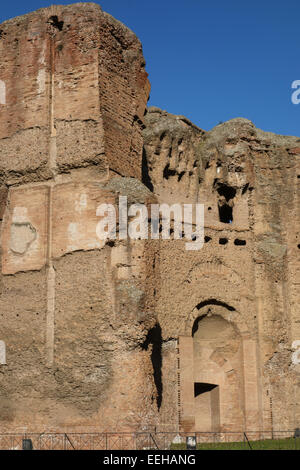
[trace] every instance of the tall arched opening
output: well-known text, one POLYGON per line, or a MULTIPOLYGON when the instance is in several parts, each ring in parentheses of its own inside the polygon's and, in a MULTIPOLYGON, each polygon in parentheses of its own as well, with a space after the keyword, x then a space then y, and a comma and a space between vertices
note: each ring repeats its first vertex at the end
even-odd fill
POLYGON ((236 313, 234 308, 222 302, 213 299, 201 303, 195 308, 187 323, 186 336, 179 336, 179 382, 180 412, 179 419, 182 430, 187 431, 211 432, 228 431, 242 431, 248 428, 258 429, 259 416, 256 341, 241 334, 235 323, 231 321, 232 315, 236 313))
POLYGON ((242 394, 243 381, 242 376, 242 346, 241 337, 232 324, 210 309, 207 314, 198 317, 194 322, 192 330, 193 346, 194 403, 195 429, 201 431, 219 431, 221 423, 228 426, 243 419, 243 412, 240 401, 242 394))

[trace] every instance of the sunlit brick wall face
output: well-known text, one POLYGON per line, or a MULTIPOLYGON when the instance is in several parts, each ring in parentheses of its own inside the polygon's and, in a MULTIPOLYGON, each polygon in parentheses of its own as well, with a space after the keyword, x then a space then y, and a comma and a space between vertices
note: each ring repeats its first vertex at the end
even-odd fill
POLYGON ((32 430, 123 430, 135 428, 153 421, 155 413, 155 388, 150 347, 142 349, 149 330, 154 326, 153 289, 153 248, 143 243, 131 247, 130 242, 107 244, 97 237, 97 207, 102 203, 118 204, 119 194, 128 195, 135 187, 134 202, 143 202, 153 195, 140 183, 143 141, 142 122, 149 91, 149 86, 140 42, 130 30, 103 12, 97 4, 86 3, 67 6, 53 6, 0 24, 0 221, 1 229, 0 338, 7 346, 7 364, 1 364, 0 415, 1 428, 13 430, 28 426, 32 430))
POLYGON ((237 118, 217 126, 209 132, 204 132, 182 116, 175 116, 152 106, 145 115, 144 146, 144 183, 153 190, 160 202, 173 203, 197 202, 204 204, 204 244, 201 250, 190 252, 185 251, 185 240, 162 241, 160 248, 160 276, 157 311, 164 341, 163 380, 163 397, 161 411, 161 423, 167 426, 177 404, 177 418, 184 430, 206 430, 197 419, 197 398, 192 387, 195 382, 214 383, 220 387, 220 430, 254 429, 275 430, 294 429, 299 419, 299 364, 292 361, 299 355, 299 284, 300 280, 299 233, 299 183, 300 155, 299 138, 278 136, 258 129, 247 119, 237 118), (213 315, 219 305, 227 306, 226 319, 235 326, 241 338, 239 360, 230 365, 226 351, 233 353, 234 347, 222 348, 215 340, 216 354, 200 359, 191 355, 192 335, 192 323, 197 317, 213 315), (218 363, 221 356, 228 367, 225 383, 213 375, 209 377, 210 361, 218 363), (175 341, 178 334, 180 338, 178 349, 175 341), (192 376, 198 366, 199 376, 192 376), (233 410, 232 402, 233 396, 237 412, 233 410))
POLYGON ((24 175, 30 168, 33 180, 50 178, 49 163, 50 130, 57 140, 56 161, 58 173, 71 167, 98 163, 102 161, 112 170, 124 176, 140 177, 141 171, 142 145, 141 126, 150 88, 140 42, 130 30, 100 9, 97 5, 88 3, 63 7, 50 7, 1 24, 0 49, 1 58, 0 65, 0 100, 1 104, 0 137, 0 171, 20 181, 29 178, 24 175))

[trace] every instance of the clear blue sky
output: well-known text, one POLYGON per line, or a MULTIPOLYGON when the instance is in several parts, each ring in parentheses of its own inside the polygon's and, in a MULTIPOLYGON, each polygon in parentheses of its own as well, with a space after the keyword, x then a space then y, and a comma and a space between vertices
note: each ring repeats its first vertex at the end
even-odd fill
MULTIPOLYGON (((254 0, 248 1, 232 0, 103 0, 98 2, 102 8, 124 23, 134 31, 143 43, 143 48, 152 89, 149 105, 155 105, 175 114, 183 114, 204 130, 209 130, 221 121, 241 116, 252 120, 257 127, 277 133, 300 136, 300 106, 291 103, 291 85, 294 80, 300 80, 300 0, 254 0)), ((70 1, 32 0, 20 1, 1 2, 0 21, 52 4, 64 4, 75 3, 70 1)))

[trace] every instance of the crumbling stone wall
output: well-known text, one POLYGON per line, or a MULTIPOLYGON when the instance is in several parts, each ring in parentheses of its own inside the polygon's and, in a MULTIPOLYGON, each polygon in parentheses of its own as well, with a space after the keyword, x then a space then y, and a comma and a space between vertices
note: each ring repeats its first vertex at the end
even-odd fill
POLYGON ((167 361, 163 373, 163 386, 166 399, 162 399, 161 423, 168 426, 170 414, 185 430, 194 430, 197 419, 197 407, 194 383, 210 383, 220 386, 220 430, 295 429, 299 423, 299 365, 292 363, 292 346, 299 336, 299 291, 299 187, 300 155, 299 138, 278 136, 256 129, 249 120, 238 118, 219 125, 209 132, 202 131, 181 116, 173 116, 157 108, 150 108, 145 118, 144 143, 144 159, 147 163, 144 183, 154 190, 160 202, 202 202, 205 206, 205 242, 202 250, 187 252, 183 249, 185 241, 162 241, 160 249, 160 274, 161 278, 157 313, 166 350, 167 361), (225 347, 219 336, 217 325, 213 336, 215 348, 205 355, 208 346, 202 345, 202 358, 193 351, 193 340, 197 335, 197 328, 218 315, 232 325, 241 341, 240 351, 233 362, 231 358, 236 348, 225 347), (193 331, 194 322, 198 322, 198 327, 193 331), (237 392, 234 398, 234 381, 237 392))
POLYGON ((162 430, 281 430, 299 428, 299 366, 295 349, 299 337, 299 211, 300 138, 278 136, 256 129, 250 121, 238 118, 219 125, 207 133, 182 116, 174 116, 157 108, 146 109, 149 86, 140 42, 130 30, 91 3, 51 7, 5 22, 0 27, 0 190, 1 258, 0 297, 0 421, 2 429, 41 431, 149 429, 150 425, 162 430), (118 204, 119 195, 128 196, 128 203, 203 203, 205 211, 205 243, 200 251, 185 251, 185 240, 115 240, 104 243, 96 237, 97 207, 102 203, 118 204))
POLYGON ((0 112, 1 246, 0 338, 6 345, 6 364, 1 365, 0 417, 2 429, 65 430, 104 430, 135 429, 153 422, 156 412, 155 399, 157 395, 151 359, 152 344, 145 345, 149 332, 155 325, 153 298, 154 281, 153 264, 156 247, 145 241, 117 241, 105 244, 96 235, 98 205, 104 202, 118 204, 119 195, 128 196, 128 202, 148 203, 155 198, 140 181, 142 157, 142 121, 149 91, 149 86, 140 42, 130 30, 104 12, 95 4, 86 3, 45 9, 8 21, 1 25, 0 44, 0 77, 2 85, 0 112))

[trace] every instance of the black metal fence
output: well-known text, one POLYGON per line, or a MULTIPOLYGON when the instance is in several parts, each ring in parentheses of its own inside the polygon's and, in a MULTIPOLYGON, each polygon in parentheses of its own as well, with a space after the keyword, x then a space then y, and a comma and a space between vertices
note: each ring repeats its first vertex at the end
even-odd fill
POLYGON ((117 433, 36 433, 0 433, 0 450, 21 450, 32 446, 33 450, 157 450, 167 450, 171 449, 178 450, 186 449, 186 440, 188 436, 195 436, 197 449, 204 450, 300 450, 300 434, 295 431, 272 431, 264 432, 260 431, 234 432, 193 432, 189 433, 175 432, 141 432, 127 433, 123 432, 117 433))
POLYGON ((24 446, 24 441, 30 440, 34 450, 131 450, 154 449, 158 448, 151 433, 125 433, 120 433, 41 433, 43 434, 33 433, 20 434, 10 433, 0 434, 0 450, 22 450, 24 446))

